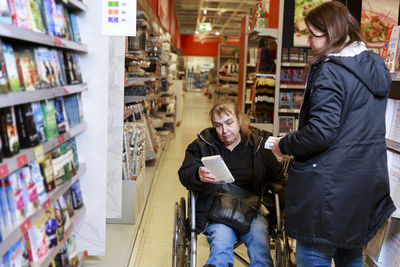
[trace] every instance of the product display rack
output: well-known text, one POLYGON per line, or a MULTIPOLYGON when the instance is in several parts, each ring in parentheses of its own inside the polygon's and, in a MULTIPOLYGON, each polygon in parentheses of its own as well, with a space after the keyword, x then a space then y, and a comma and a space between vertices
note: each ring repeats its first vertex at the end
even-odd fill
POLYGON ((282 44, 283 28, 284 1, 279 1, 279 23, 277 29, 273 28, 257 29, 250 30, 249 21, 249 16, 244 16, 242 20, 240 44, 241 44, 239 71, 238 96, 238 105, 240 110, 246 113, 249 109, 250 104, 254 110, 255 100, 255 88, 254 83, 249 89, 248 87, 252 84, 247 81, 255 83, 256 79, 252 79, 248 77, 249 72, 255 73, 255 77, 261 77, 265 76, 274 78, 275 84, 274 105, 273 112, 273 123, 251 123, 250 126, 270 133, 277 137, 279 128, 278 122, 279 108, 280 77, 281 65, 282 44), (258 70, 248 71, 248 68, 254 68, 255 66, 249 62, 248 55, 250 44, 252 42, 257 38, 266 38, 264 37, 274 38, 277 46, 277 50, 275 64, 275 73, 267 74, 256 72, 258 70), (250 99, 246 99, 246 91, 250 89, 250 99))
POLYGON ((17 155, 9 158, 4 158, 2 163, 0 165, 0 179, 10 174, 32 161, 43 156, 43 154, 50 151, 59 146, 66 141, 72 138, 85 131, 86 127, 86 123, 82 123, 72 128, 68 131, 62 134, 57 137, 50 139, 46 142, 37 146, 32 148, 22 149, 20 151, 17 155))
MULTIPOLYGON (((0 165, 0 179, 16 171, 32 161, 40 161, 46 153, 61 145, 65 142, 86 130, 86 122, 74 126, 64 133, 50 139, 46 142, 31 148, 21 149, 18 154, 8 158, 4 158, 0 165)), ((87 45, 57 37, 44 33, 36 32, 30 29, 21 28, 11 24, 0 23, 0 38, 7 38, 24 42, 33 45, 44 45, 48 47, 68 50, 80 53, 88 53, 87 45)), ((80 163, 76 175, 72 177, 51 191, 47 193, 48 199, 37 211, 29 216, 25 221, 14 227, 12 231, 6 235, 0 243, 0 256, 4 255, 28 230, 31 226, 31 223, 39 219, 50 206, 54 202, 66 192, 86 171, 86 164, 80 163)), ((2 108, 54 98, 57 97, 80 93, 88 89, 86 82, 81 84, 61 86, 47 89, 37 89, 33 91, 10 92, 5 94, 0 94, 0 108, 2 108)), ((54 259, 58 252, 81 221, 85 213, 85 206, 75 211, 74 215, 71 219, 71 225, 64 232, 64 239, 59 243, 57 247, 49 249, 49 252, 41 259, 34 262, 30 262, 30 266, 37 267, 35 266, 47 267, 54 259)), ((63 0, 62 3, 66 8, 73 12, 78 12, 87 11, 87 6, 81 2, 74 0, 63 0)))
POLYGON ((71 224, 64 233, 64 239, 54 248, 43 258, 31 264, 32 267, 48 267, 53 260, 56 256, 58 252, 66 242, 67 241, 69 237, 77 227, 81 221, 85 214, 85 207, 83 207, 78 210, 74 210, 75 214, 71 219, 71 224))
POLYGON ((47 89, 41 89, 33 91, 13 92, 6 94, 0 94, 0 108, 28 103, 57 97, 62 96, 79 93, 88 90, 87 83, 81 83, 83 84, 71 85, 65 86, 47 89))
MULTIPOLYGON (((40 218, 44 213, 44 211, 48 209, 51 205, 51 203, 55 201, 65 193, 70 187, 73 184, 85 173, 86 169, 85 164, 80 164, 77 174, 52 191, 48 193, 48 199, 43 205, 43 209, 41 209, 31 215, 22 223, 14 228, 5 238, 0 244, 0 255, 4 255, 12 245, 20 239, 26 232, 31 225, 31 222, 34 222, 40 218)), ((80 219, 75 222, 79 223, 80 219)), ((79 215, 78 218, 82 218, 79 215)))
POLYGON ((28 42, 45 45, 51 47, 67 49, 78 52, 88 52, 86 45, 75 42, 61 38, 53 36, 43 33, 33 31, 33 30, 21 28, 14 25, 5 24, 0 22, 0 36, 23 41, 28 42))

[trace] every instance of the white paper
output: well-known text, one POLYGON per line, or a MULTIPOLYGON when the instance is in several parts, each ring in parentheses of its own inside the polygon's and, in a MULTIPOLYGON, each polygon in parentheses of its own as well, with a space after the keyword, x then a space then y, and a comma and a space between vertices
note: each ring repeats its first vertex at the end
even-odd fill
POLYGON ((137 18, 136 9, 136 0, 103 0, 102 3, 102 31, 101 31, 103 35, 118 36, 136 36, 136 16, 137 18))
POLYGON ((390 139, 391 126, 393 121, 394 121, 394 117, 396 102, 396 100, 392 99, 388 99, 387 103, 385 116, 386 130, 386 135, 385 137, 390 139))
POLYGON ((392 215, 392 217, 400 218, 400 155, 396 153, 391 153, 391 156, 388 157, 390 162, 389 169, 390 192, 391 197, 397 209, 392 215))
POLYGON ((211 174, 217 177, 216 178, 217 183, 232 183, 235 181, 233 177, 225 163, 220 155, 214 155, 216 156, 203 157, 201 160, 205 167, 210 170, 211 174))
POLYGON ((396 101, 395 107, 393 112, 394 112, 391 122, 390 128, 389 139, 394 140, 392 141, 400 142, 400 101, 396 101))
POLYGON ((265 143, 265 144, 264 148, 267 149, 272 149, 272 148, 276 141, 280 139, 280 137, 276 137, 270 136, 265 143))
POLYGON ((378 260, 379 263, 382 263, 382 266, 400 266, 400 220, 398 219, 392 218, 390 221, 388 230, 386 234, 380 254, 378 260))

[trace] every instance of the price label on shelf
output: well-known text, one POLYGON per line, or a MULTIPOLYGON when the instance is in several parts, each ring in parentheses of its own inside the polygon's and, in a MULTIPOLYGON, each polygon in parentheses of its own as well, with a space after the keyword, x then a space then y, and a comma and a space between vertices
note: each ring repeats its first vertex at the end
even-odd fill
POLYGON ((57 46, 62 46, 62 42, 59 38, 55 37, 54 38, 54 45, 57 46))
POLYGON ((7 163, 3 163, 5 164, 0 165, 0 178, 1 178, 9 174, 8 166, 7 163))
POLYGON ((20 228, 23 235, 25 235, 31 226, 31 221, 29 217, 28 219, 27 219, 21 224, 20 228))
POLYGON ((121 36, 136 36, 136 1, 126 0, 102 0, 102 35, 121 36))
POLYGON ((64 94, 70 94, 69 90, 67 88, 63 88, 64 90, 64 94))
POLYGON ((18 156, 16 159, 18 168, 19 168, 27 164, 28 162, 28 158, 26 154, 25 154, 18 156))
POLYGON ((44 205, 42 205, 44 210, 48 210, 50 208, 51 204, 51 199, 50 198, 46 200, 43 204, 44 205))
POLYGON ((43 145, 39 145, 33 148, 33 150, 35 159, 37 163, 40 163, 44 161, 44 149, 43 145))
POLYGON ((65 138, 63 134, 61 134, 57 137, 58 143, 59 145, 65 142, 65 138))

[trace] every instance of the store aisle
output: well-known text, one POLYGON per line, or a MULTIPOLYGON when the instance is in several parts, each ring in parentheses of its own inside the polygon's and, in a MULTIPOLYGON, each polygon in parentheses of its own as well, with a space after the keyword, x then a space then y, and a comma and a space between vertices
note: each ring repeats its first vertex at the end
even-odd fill
MULTIPOLYGON (((173 211, 174 203, 182 196, 187 197, 187 191, 180 183, 178 177, 177 172, 184 158, 184 153, 188 144, 194 140, 199 132, 206 127, 211 126, 208 117, 208 113, 212 105, 212 100, 207 99, 202 92, 187 92, 185 96, 184 113, 183 119, 180 126, 176 128, 175 136, 170 142, 161 164, 159 172, 152 187, 142 224, 138 237, 140 244, 134 249, 129 266, 146 267, 171 266, 172 254, 172 243, 173 211)), ((198 266, 202 266, 205 262, 208 256, 209 252, 208 244, 204 236, 200 235, 198 242, 198 266)))

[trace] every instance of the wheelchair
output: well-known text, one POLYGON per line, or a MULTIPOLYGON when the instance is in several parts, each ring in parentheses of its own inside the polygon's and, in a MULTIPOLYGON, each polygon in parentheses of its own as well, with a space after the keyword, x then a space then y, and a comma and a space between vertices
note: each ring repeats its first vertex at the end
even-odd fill
MULTIPOLYGON (((184 197, 179 198, 179 202, 175 202, 174 209, 173 239, 172 258, 172 267, 196 267, 197 245, 197 236, 195 222, 195 212, 196 194, 189 190, 188 197, 188 205, 186 208, 186 201, 184 197)), ((281 185, 271 185, 267 187, 269 196, 263 199, 262 203, 266 206, 270 213, 269 219, 270 249, 274 251, 273 261, 277 267, 294 267, 297 265, 292 262, 292 255, 294 252, 288 238, 285 233, 281 218, 281 211, 280 207, 279 194, 283 189, 281 185), (275 210, 275 214, 271 213, 275 210)), ((288 168, 292 159, 288 158, 281 161, 285 173, 285 177, 287 177, 288 168)), ((250 264, 234 250, 234 258, 246 266, 250 264)), ((238 241, 233 248, 235 249, 243 243, 238 241)))

